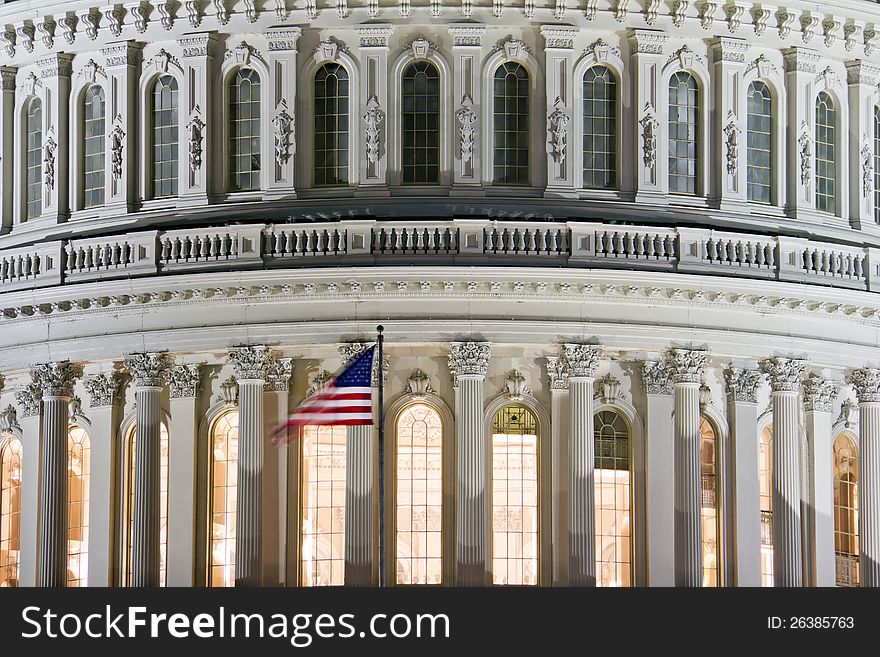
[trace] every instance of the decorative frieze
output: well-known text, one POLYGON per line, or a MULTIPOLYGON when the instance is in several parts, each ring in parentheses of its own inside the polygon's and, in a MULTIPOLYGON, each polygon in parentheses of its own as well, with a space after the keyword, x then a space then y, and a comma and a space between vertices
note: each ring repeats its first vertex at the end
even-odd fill
POLYGON ((485 376, 488 368, 488 362, 491 351, 491 342, 470 342, 451 342, 451 351, 448 357, 448 366, 454 380, 463 375, 470 375, 485 376))
POLYGON ((289 51, 296 52, 298 40, 301 35, 301 28, 286 28, 267 31, 269 45, 269 51, 289 51))
POLYGON ((673 383, 700 383, 702 380, 703 369, 710 359, 710 355, 707 351, 686 349, 671 349, 665 353, 665 360, 673 379, 673 383))
POLYGON ((773 357, 762 360, 759 365, 762 372, 768 376, 773 391, 799 392, 802 378, 807 368, 804 360, 780 357, 773 357))
POLYGON ((858 398, 859 402, 863 403, 872 402, 880 402, 880 369, 870 368, 863 368, 850 371, 846 376, 846 382, 854 387, 858 398))
POLYGON ((783 57, 786 72, 795 72, 816 73, 820 57, 817 52, 799 47, 793 47, 783 51, 783 57))
POLYGON ((545 25, 540 27, 540 32, 545 40, 545 49, 572 49, 574 46, 574 38, 578 35, 578 30, 574 27, 545 25))
POLYGON ((747 40, 729 37, 719 37, 712 42, 711 49, 714 61, 719 61, 735 63, 745 63, 745 54, 750 46, 747 40))
POLYGON ((124 367, 128 369, 134 380, 136 387, 161 387, 165 383, 173 365, 173 358, 166 352, 149 352, 129 354, 124 359, 124 367))
POLYGON ((355 32, 359 38, 361 47, 380 47, 387 48, 389 45, 389 38, 393 32, 393 26, 389 24, 374 24, 372 25, 363 25, 355 27, 355 32))
POLYGON ((643 383, 647 394, 653 394, 672 395, 672 380, 671 371, 665 362, 661 361, 647 361, 642 363, 642 368, 641 370, 643 383))
POLYGON ((734 402, 740 402, 757 403, 757 397, 759 389, 764 380, 762 373, 756 370, 744 369, 735 368, 732 364, 724 371, 724 375, 727 391, 728 398, 734 402))
POLYGON ((84 386, 87 392, 90 396, 90 408, 112 406, 117 402, 121 389, 124 377, 121 372, 114 372, 99 374, 89 377, 84 380, 84 386))
POLYGON ((209 48, 210 48, 214 38, 212 34, 198 34, 196 35, 189 35, 179 38, 177 42, 181 49, 183 58, 196 57, 206 57, 210 55, 209 48))
POLYGON ((664 33, 648 30, 633 29, 629 33, 629 38, 633 54, 652 54, 659 55, 663 54, 664 47, 667 42, 669 37, 664 33))
POLYGON ((171 398, 192 398, 196 397, 200 386, 200 366, 197 364, 178 364, 173 367, 170 373, 169 380, 169 389, 171 398))
POLYGON ((827 412, 832 412, 834 403, 839 391, 840 385, 837 381, 826 379, 812 372, 804 382, 804 407, 806 411, 827 412))
POLYGON ((485 25, 457 24, 449 25, 448 32, 453 38, 453 47, 460 47, 465 46, 478 47, 481 45, 481 40, 487 29, 485 25))
POLYGON ((32 382, 41 389, 42 397, 70 397, 73 393, 73 387, 76 379, 81 377, 83 373, 82 365, 65 361, 59 361, 37 365, 31 369, 31 376, 32 382))

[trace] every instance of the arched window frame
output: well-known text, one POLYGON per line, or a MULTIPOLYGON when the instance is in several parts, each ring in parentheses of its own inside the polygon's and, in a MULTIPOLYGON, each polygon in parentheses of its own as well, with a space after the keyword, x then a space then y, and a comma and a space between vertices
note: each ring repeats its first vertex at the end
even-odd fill
MULTIPOLYGON (((205 559, 206 559, 205 582, 206 586, 212 587, 212 576, 213 560, 212 556, 213 524, 213 499, 214 493, 215 461, 213 452, 215 433, 220 422, 226 418, 239 413, 238 407, 224 404, 220 412, 212 413, 208 425, 206 448, 208 452, 206 456, 207 463, 206 514, 207 525, 205 559)), ((229 586, 234 586, 235 574, 234 562, 233 560, 232 580, 229 586)), ((236 496, 238 491, 236 482, 236 496)), ((236 460, 236 469, 238 464, 236 460)))
MULTIPOLYGON (((23 472, 25 465, 26 451, 22 433, 19 428, 13 428, 0 433, 0 468, 2 468, 3 459, 6 457, 6 450, 14 443, 18 443, 18 452, 23 472)), ((19 534, 17 538, 19 545, 18 570, 17 577, 18 587, 22 586, 21 559, 21 553, 26 551, 25 538, 24 533, 21 529, 21 516, 25 511, 22 499, 19 500, 20 505, 19 510, 20 515, 19 522, 19 534)), ((3 494, 3 487, 7 483, 0 478, 0 496, 3 494)), ((20 485, 21 489, 20 493, 24 491, 24 479, 22 476, 22 481, 20 485)), ((7 536, 0 534, 0 539, 7 540, 7 536)), ((2 497, 0 498, 0 504, 4 503, 2 497)), ((0 470, 0 477, 2 477, 2 470, 0 470)))
MULTIPOLYGON (((832 469, 832 505, 834 498, 834 490, 835 482, 834 473, 836 469, 835 458, 835 447, 838 439, 843 438, 849 442, 858 461, 856 471, 856 487, 860 483, 859 479, 861 471, 861 455, 859 449, 859 437, 856 429, 841 421, 833 426, 831 434, 833 438, 831 443, 832 451, 831 459, 832 469)), ((838 554, 836 548, 836 536, 837 532, 836 515, 836 509, 834 507, 831 524, 832 534, 831 543, 835 552, 835 564, 837 568, 838 554)), ((856 577, 860 577, 859 555, 856 555, 855 568, 856 577)), ((857 544, 861 539, 859 524, 857 522, 855 527, 857 544)), ((835 575, 835 584, 838 579, 835 575)))
MULTIPOLYGON (((773 419, 772 410, 769 409, 758 417, 757 422, 756 461, 758 469, 757 473, 759 486, 759 506, 761 517, 759 528, 760 550, 764 549, 764 538, 765 532, 769 531, 770 547, 772 551, 772 479, 773 472, 772 463, 773 419), (769 526, 766 529, 763 525, 763 517, 764 511, 760 504, 760 486, 761 464, 760 456, 761 452, 761 444, 765 431, 769 431, 770 435, 770 459, 771 465, 769 474, 770 480, 768 483, 770 492, 770 502, 771 506, 769 526)), ((758 575, 758 586, 764 586, 763 566, 758 575)), ((771 570, 772 568, 772 552, 771 553, 771 570)))
MULTIPOLYGON (((83 416, 77 413, 71 420, 68 426, 68 443, 70 440, 70 432, 76 429, 81 429, 84 433, 84 438, 85 448, 90 454, 91 446, 92 432, 91 423, 83 416)), ((92 496, 91 492, 92 480, 90 462, 90 455, 89 458, 89 467, 87 473, 87 503, 85 504, 84 519, 84 526, 87 532, 87 536, 90 536, 89 528, 90 524, 91 508, 90 508, 92 496)), ((90 542, 87 537, 86 548, 84 552, 88 556, 90 549, 90 542)), ((84 574, 84 585, 88 586, 88 569, 84 574)), ((67 555, 67 561, 69 566, 70 553, 68 540, 67 555)), ((70 525, 70 520, 69 507, 70 501, 68 498, 68 528, 70 525)), ((69 455, 68 457, 68 470, 69 468, 69 455)))
POLYGON ((729 444, 730 436, 729 426, 722 413, 712 405, 701 404, 701 418, 705 419, 713 429, 715 436, 715 462, 717 531, 716 562, 718 566, 718 587, 726 586, 730 582, 734 581, 733 565, 727 557, 735 551, 735 536, 730 529, 734 526, 730 501, 733 497, 733 485, 729 474, 730 448, 729 444))
POLYGON ((787 98, 784 81, 776 67, 761 60, 756 60, 748 66, 743 76, 743 88, 747 91, 739 100, 740 127, 743 137, 742 156, 745 166, 739 167, 740 185, 743 192, 743 198, 759 211, 766 211, 773 207, 780 214, 786 203, 786 195, 787 191, 785 182, 786 160, 786 132, 783 121, 787 111, 787 98), (771 201, 769 205, 748 201, 747 178, 747 137, 748 105, 747 94, 753 82, 763 82, 768 88, 771 95, 771 113, 773 120, 771 174, 771 201))
MULTIPOLYGON (((17 74, 17 82, 15 97, 15 117, 14 162, 13 170, 14 188, 13 227, 23 223, 39 221, 43 216, 27 219, 26 171, 27 139, 27 116, 29 107, 34 100, 39 100, 42 105, 42 140, 45 145, 48 127, 46 88, 39 79, 39 71, 32 71, 37 74, 34 80, 26 69, 20 69, 17 74)), ((42 210, 45 215, 47 202, 45 186, 42 191, 42 210)), ((41 178, 45 171, 44 166, 41 170, 41 178)), ((56 171, 58 171, 58 163, 56 159, 56 171)), ((61 182, 56 179, 56 186, 61 182)))
MULTIPOLYGON (((849 117, 848 92, 840 77, 841 73, 829 71, 817 77, 812 89, 811 104, 806 110, 808 117, 809 134, 812 146, 811 181, 809 188, 810 199, 809 204, 818 220, 822 217, 834 217, 845 218, 849 217, 850 192, 849 185, 849 167, 845 165, 849 156, 849 117), (817 152, 816 141, 816 112, 818 96, 823 92, 827 93, 834 103, 836 120, 835 131, 835 211, 831 213, 819 211, 816 204, 817 176, 816 156, 817 152)), ((845 71, 841 74, 846 79, 845 71)))
POLYGON ((69 127, 71 164, 69 174, 71 216, 72 220, 99 215, 103 212, 104 205, 84 209, 84 173, 83 166, 84 144, 84 103, 86 90, 95 84, 103 88, 105 105, 104 120, 105 152, 104 170, 105 184, 105 206, 109 198, 108 187, 110 168, 110 157, 107 147, 107 137, 110 132, 110 109, 107 74, 101 66, 82 66, 74 76, 70 96, 70 122, 69 127))

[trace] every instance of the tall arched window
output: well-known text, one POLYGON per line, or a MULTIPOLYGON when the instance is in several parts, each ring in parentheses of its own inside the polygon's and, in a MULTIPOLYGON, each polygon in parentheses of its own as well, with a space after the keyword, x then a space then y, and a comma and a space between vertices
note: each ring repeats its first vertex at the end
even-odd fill
MULTIPOLYGON (((166 586, 167 542, 168 488, 168 459, 169 437, 167 426, 163 422, 160 426, 160 575, 160 586, 166 586)), ((125 577, 126 585, 130 586, 132 571, 131 565, 134 522, 133 518, 135 483, 136 447, 136 427, 133 425, 129 432, 127 443, 127 454, 128 466, 126 470, 127 478, 126 505, 127 503, 126 515, 127 519, 125 537, 126 545, 125 556, 126 560, 125 577)))
POLYGON ((26 143, 26 163, 25 197, 26 203, 25 220, 39 217, 42 212, 42 151, 43 145, 42 122, 42 105, 40 99, 35 98, 30 101, 27 108, 25 125, 26 143))
POLYGON ((90 208, 104 205, 105 195, 105 97, 103 88, 99 85, 93 84, 86 89, 83 100, 83 159, 82 163, 83 181, 83 208, 90 208))
POLYGON ((497 412, 492 423, 492 499, 493 521, 492 544, 493 584, 537 585, 539 576, 538 563, 538 427, 535 415, 522 405, 507 405, 497 412))
POLYGON ((237 473, 239 425, 239 414, 236 410, 225 413, 215 421, 211 430, 211 533, 209 557, 209 585, 213 587, 232 587, 235 583, 235 550, 236 528, 237 473))
POLYGON ((608 67, 600 65, 591 66, 585 73, 583 80, 583 187, 588 188, 615 188, 617 183, 616 177, 617 163, 617 88, 615 76, 608 67))
POLYGON ((841 434, 835 440, 833 447, 834 455, 833 473, 834 497, 834 530, 836 561, 836 582, 838 586, 859 586, 858 485, 858 457, 855 444, 847 434, 841 434))
POLYGON ((346 185, 349 181, 349 76, 347 71, 341 64, 327 63, 319 68, 315 75, 314 84, 314 185, 319 186, 346 185))
POLYGON ((345 425, 329 426, 306 426, 301 429, 302 454, 301 475, 302 522, 301 533, 301 586, 344 585, 345 556, 344 552, 347 433, 345 425))
POLYGON ((716 430, 707 418, 701 417, 700 425, 701 443, 701 468, 702 494, 701 515, 702 519, 703 567, 703 587, 720 587, 720 541, 721 501, 720 488, 721 480, 717 473, 721 472, 716 430))
POLYGON ((880 224, 880 106, 875 106, 874 109, 874 205, 874 212, 875 222, 880 224))
POLYGON ((402 182, 414 184, 439 184, 440 130, 440 79, 439 72, 433 64, 425 60, 414 62, 407 66, 402 75, 402 182))
POLYGON ((497 68, 494 75, 493 100, 493 162, 494 168, 493 183, 504 185, 524 185, 529 183, 529 122, 530 118, 529 95, 530 83, 529 74, 525 67, 515 62, 506 62, 497 68))
POLYGON ((160 198, 176 196, 178 192, 179 140, 178 97, 178 84, 175 78, 169 75, 162 75, 154 82, 152 96, 152 198, 160 198))
POLYGON ((86 587, 88 582, 89 487, 90 441, 88 433, 81 426, 71 425, 68 431, 68 587, 86 587))
POLYGON ((761 544, 761 586, 770 587, 774 586, 773 569, 773 543, 772 520, 772 429, 768 425, 762 431, 759 438, 759 491, 761 520, 760 524, 761 544))
POLYGON ((260 123, 261 118, 260 103, 261 84, 259 75, 255 70, 244 68, 238 70, 232 77, 230 84, 229 132, 229 183, 231 191, 244 191, 260 189, 261 151, 260 142, 261 138, 260 123))
POLYGON ((613 410, 603 410, 594 415, 595 465, 595 506, 597 554, 597 586, 627 587, 632 585, 631 460, 629 427, 623 417, 613 410))
POLYGON ((440 584, 442 580, 442 503, 443 499, 442 480, 442 462, 443 428, 439 413, 431 405, 415 404, 406 408, 398 417, 396 427, 396 584, 440 584))
POLYGON ((836 154, 836 112, 834 102, 830 95, 823 91, 818 94, 816 101, 815 151, 816 171, 816 206, 819 211, 830 213, 836 213, 836 172, 835 168, 836 154))
POLYGON ((20 542, 21 532, 22 443, 16 438, 9 434, 0 437, 6 441, 0 449, 0 587, 18 587, 21 550, 20 542))
POLYGON ((753 81, 749 87, 747 101, 747 197, 749 201, 770 204, 772 197, 772 160, 773 152, 772 139, 773 135, 772 96, 768 85, 760 81, 753 81))
POLYGON ((693 195, 697 194, 697 184, 700 152, 699 133, 699 92, 696 79, 689 73, 680 70, 671 76, 669 84, 669 143, 668 166, 669 191, 673 193, 693 195))

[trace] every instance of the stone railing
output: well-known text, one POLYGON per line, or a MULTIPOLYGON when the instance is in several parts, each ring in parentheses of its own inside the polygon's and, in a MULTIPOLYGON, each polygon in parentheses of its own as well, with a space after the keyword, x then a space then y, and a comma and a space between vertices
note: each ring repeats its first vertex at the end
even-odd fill
POLYGON ((793 238, 719 231, 710 229, 633 226, 578 222, 459 220, 379 222, 363 220, 304 224, 245 224, 232 226, 135 232, 123 235, 52 242, 0 252, 0 292, 50 286, 65 283, 181 272, 299 266, 320 262, 328 265, 469 263, 607 269, 649 270, 757 278, 880 292, 880 250, 793 238))

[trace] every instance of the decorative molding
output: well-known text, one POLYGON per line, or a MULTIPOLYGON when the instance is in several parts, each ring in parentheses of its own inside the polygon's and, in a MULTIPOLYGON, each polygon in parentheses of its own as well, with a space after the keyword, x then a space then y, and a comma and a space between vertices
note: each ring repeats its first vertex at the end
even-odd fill
POLYGON ((71 397, 73 393, 73 387, 76 379, 82 377, 83 369, 81 365, 67 361, 57 361, 33 366, 30 373, 33 384, 39 387, 42 397, 71 397))
POLYGON ((55 166, 56 152, 58 145, 55 139, 55 129, 53 125, 50 125, 47 131, 45 142, 43 148, 43 160, 44 182, 46 189, 50 191, 54 190, 55 184, 55 166))
POLYGON ((745 70, 745 74, 749 74, 752 70, 756 70, 757 77, 765 79, 769 77, 771 73, 778 74, 778 72, 774 64, 763 54, 761 54, 748 65, 745 70))
POLYGON ((818 64, 820 60, 819 54, 814 51, 798 47, 793 47, 783 51, 783 58, 786 72, 795 72, 816 73, 818 64))
POLYGON ((473 102, 470 97, 466 94, 462 99, 461 105, 455 114, 459 124, 459 143, 461 158, 462 162, 467 163, 472 159, 474 148, 477 117, 473 102))
POLYGON ((869 403, 880 402, 880 369, 870 368, 862 368, 847 372, 846 377, 846 383, 852 385, 855 389, 859 403, 869 403))
POLYGON ((76 28, 79 21, 75 13, 71 11, 60 16, 57 21, 62 31, 62 36, 68 45, 72 45, 75 43, 76 35, 76 28))
POLYGON ((743 39, 728 37, 717 37, 711 44, 711 50, 714 61, 720 61, 740 64, 745 63, 745 55, 750 46, 749 42, 743 39))
POLYGON ((503 52, 506 59, 525 59, 526 55, 533 55, 532 50, 521 40, 513 36, 509 36, 497 43, 495 47, 492 49, 491 53, 503 52))
POLYGON ((568 26, 544 25, 540 27, 540 32, 545 40, 545 49, 572 49, 574 46, 574 40, 578 34, 578 29, 568 26))
POLYGON ((170 398, 192 398, 196 397, 200 386, 200 378, 201 376, 199 364, 178 364, 171 369, 169 377, 170 398))
POLYGON ((271 352, 265 345, 244 345, 229 349, 229 359, 232 364, 237 380, 261 380, 265 381, 268 369, 273 360, 271 352))
POLYGON ((389 45, 389 38, 393 32, 393 26, 390 24, 372 24, 370 25, 362 25, 356 26, 354 30, 360 40, 360 47, 372 47, 387 48, 389 45))
POLYGON ((266 370, 266 378, 265 389, 269 391, 289 392, 290 381, 293 373, 294 367, 293 359, 288 357, 284 358, 273 357, 266 370))
POLYGON ((384 120, 385 114, 381 108, 377 97, 374 94, 368 101, 362 117, 365 128, 365 136, 368 162, 375 164, 380 160, 380 144, 381 132, 380 125, 384 120))
POLYGON ((114 125, 109 137, 111 157, 111 175, 114 181, 118 181, 122 177, 124 164, 123 163, 123 154, 124 142, 126 134, 122 126, 123 119, 121 115, 118 115, 114 121, 114 125))
POLYGON ((823 21, 822 26, 823 26, 824 44, 827 49, 833 47, 835 40, 839 38, 838 34, 841 30, 842 24, 840 20, 832 16, 823 21))
POLYGON ((811 42, 815 35, 820 23, 820 19, 815 16, 804 14, 802 14, 800 19, 802 39, 805 44, 809 44, 811 42))
POLYGON ((874 53, 878 40, 880 40, 880 31, 874 29, 864 30, 864 49, 866 56, 870 56, 874 53))
POLYGON ((672 19, 673 25, 680 28, 683 24, 686 16, 686 12, 689 6, 689 0, 673 0, 672 5, 673 14, 672 19))
POLYGON ((84 23, 86 36, 91 40, 96 40, 98 33, 98 27, 101 14, 97 9, 92 8, 83 10, 77 12, 78 21, 84 23))
POLYGON ((703 0, 700 6, 700 11, 699 16, 701 27, 705 30, 709 30, 712 28, 714 21, 714 17, 719 3, 714 0, 703 0))
POLYGON ((228 406, 234 406, 238 404, 239 394, 238 382, 234 376, 230 376, 220 384, 220 388, 218 396, 218 401, 228 406))
POLYGON ((743 369, 738 369, 731 364, 724 372, 728 398, 733 402, 740 402, 757 403, 757 397, 759 389, 764 380, 763 374, 757 370, 743 369))
POLYGON ((643 164, 653 175, 655 171, 656 164, 657 144, 657 136, 660 126, 653 106, 648 101, 643 111, 643 115, 639 122, 641 128, 643 164))
POLYGON ((772 391, 777 392, 799 392, 802 378, 807 368, 804 360, 780 357, 771 357, 759 362, 760 369, 769 379, 772 391))
POLYGON ((408 378, 407 383, 409 394, 416 399, 424 399, 426 395, 430 394, 432 395, 436 394, 436 390, 430 385, 430 380, 427 374, 420 369, 416 369, 408 378))
POLYGON ((164 385, 173 366, 173 359, 166 351, 160 352, 148 352, 128 354, 124 359, 124 366, 131 374, 137 387, 160 387, 164 385))
POLYGON ((274 127, 274 134, 275 156, 276 164, 280 167, 284 166, 289 160, 292 154, 295 153, 295 144, 291 139, 291 135, 295 129, 295 114, 288 111, 288 106, 286 101, 283 97, 279 102, 275 109, 275 115, 272 120, 272 124, 274 127))
POLYGON ((557 96, 556 100, 548 113, 547 124, 547 131, 548 151, 554 162, 560 165, 564 163, 566 157, 567 143, 567 129, 570 119, 567 109, 561 97, 557 96))
POLYGON ((585 18, 588 21, 594 21, 597 15, 598 5, 598 0, 586 0, 584 12, 585 18))
MULTIPOLYGON (((227 6, 227 0, 213 0, 213 6, 215 11, 215 15, 218 21, 222 25, 226 25, 229 20, 229 12, 227 6)), ((310 18, 317 17, 314 16, 310 18)))
POLYGON ((777 12, 777 24, 779 35, 779 37, 785 39, 791 34, 791 27, 795 20, 796 16, 795 14, 788 11, 785 7, 781 7, 777 12))
POLYGON ((745 7, 746 6, 733 2, 727 6, 726 11, 728 22, 728 28, 731 33, 737 32, 741 25, 743 15, 745 11, 745 7))
POLYGON ((864 198, 869 198, 873 189, 874 169, 874 159, 875 155, 871 147, 870 140, 866 132, 862 134, 862 147, 860 151, 860 155, 862 179, 862 193, 864 198))
POLYGON ((710 355, 707 351, 675 348, 666 352, 665 360, 673 379, 673 383, 701 383, 704 368, 709 361, 710 355))
POLYGON ((526 379, 524 375, 517 370, 513 370, 506 376, 504 385, 507 398, 511 401, 522 401, 525 396, 532 394, 531 390, 526 384, 526 379))
POLYGON ((842 424, 844 428, 853 429, 858 426, 860 417, 859 408, 857 403, 850 399, 846 399, 842 404, 840 413, 834 424, 842 424))
POLYGON ((52 49, 54 46, 56 23, 52 16, 45 16, 36 23, 37 28, 41 34, 41 40, 44 46, 48 49, 52 49))
POLYGON ((0 414, 0 434, 22 429, 21 428, 17 416, 17 411, 10 403, 0 414))
POLYGON ((667 63, 671 63, 678 60, 678 67, 681 69, 693 69, 695 61, 705 65, 703 57, 694 52, 686 43, 668 57, 667 63))
POLYGON ((249 66, 252 58, 257 59, 265 64, 265 62, 258 50, 242 40, 239 45, 227 51, 224 56, 224 60, 233 60, 235 65, 242 66, 249 66))
POLYGON ((809 185, 812 179, 812 147, 813 143, 810 131, 806 121, 802 121, 801 132, 798 141, 798 147, 800 159, 800 184, 805 187, 809 185))
MULTIPOLYGON (((300 28, 294 27, 270 29, 266 33, 268 40, 268 48, 270 52, 276 52, 280 51, 291 52, 298 52, 298 42, 302 32, 300 28)), ((276 0, 276 2, 283 4, 283 0, 276 0)))
POLYGON ((726 169, 728 174, 735 178, 738 172, 739 138, 741 131, 737 118, 732 110, 728 112, 727 121, 723 129, 725 137, 726 157, 726 169))
POLYGON ((832 412, 835 400, 840 389, 840 384, 836 381, 823 378, 812 372, 804 382, 804 407, 807 412, 813 411, 818 412, 832 412))
POLYGON ((82 400, 77 396, 72 396, 68 402, 68 413, 69 419, 72 423, 77 417, 83 417, 82 400))
POLYGON ((109 5, 100 8, 107 23, 110 31, 113 36, 117 37, 121 35, 124 15, 125 11, 121 5, 109 5))
POLYGON ((487 342, 454 342, 450 343, 451 350, 447 360, 449 369, 454 380, 460 376, 473 375, 485 377, 488 367, 488 363, 491 352, 491 343, 487 342))
POLYGON ((191 172, 195 173, 202 167, 202 147, 206 125, 201 116, 201 109, 197 103, 193 109, 187 122, 186 127, 188 135, 188 159, 191 172))
POLYGON ((325 388, 327 384, 333 379, 332 373, 326 370, 321 370, 311 377, 309 386, 305 394, 305 398, 310 398, 325 388))
POLYGON ((11 58, 15 56, 16 48, 16 33, 12 30, 3 29, 5 30, 0 31, 0 44, 2 44, 5 52, 8 57, 11 58))
POLYGON ((15 32, 18 37, 18 41, 27 53, 32 53, 34 48, 35 29, 33 25, 27 22, 16 24, 15 28, 15 32))
POLYGON ((595 383, 594 398, 598 399, 604 404, 612 405, 616 403, 621 396, 620 391, 621 381, 609 373, 602 377, 597 379, 595 383))
POLYGON ((31 417, 39 415, 42 397, 42 389, 35 383, 31 383, 26 385, 23 389, 16 392, 15 397, 16 401, 22 409, 22 417, 31 417))
POLYGON ((853 23, 849 23, 844 26, 843 32, 844 36, 845 50, 848 52, 855 48, 858 43, 863 32, 863 26, 853 23))
POLYGON ((567 390, 569 386, 568 382, 570 373, 570 368, 567 361, 563 355, 561 356, 546 356, 547 364, 548 381, 551 390, 567 390))
POLYGON ((453 47, 480 47, 482 38, 485 34, 487 29, 486 25, 462 24, 450 25, 448 29, 449 34, 453 37, 453 47))
POLYGON ((114 371, 109 373, 95 375, 87 378, 83 381, 85 389, 90 396, 90 408, 111 406, 118 401, 124 377, 121 372, 114 371))
POLYGON ((760 5, 756 5, 751 12, 753 18, 754 32, 756 36, 761 36, 765 33, 768 22, 773 13, 770 9, 760 5))
POLYGON ((594 377, 599 366, 604 357, 604 347, 598 345, 594 345, 575 343, 564 343, 561 347, 560 355, 565 361, 569 374, 569 378, 577 377, 581 378, 585 377, 590 378, 594 377))
POLYGON ((163 29, 167 31, 172 30, 175 19, 175 10, 178 4, 175 0, 156 0, 156 7, 160 17, 160 23, 163 29))
POLYGON ((662 361, 644 361, 642 365, 641 371, 643 383, 647 394, 657 394, 668 395, 672 394, 672 374, 666 363, 662 361))

